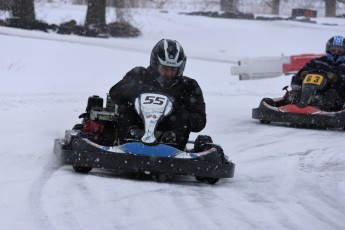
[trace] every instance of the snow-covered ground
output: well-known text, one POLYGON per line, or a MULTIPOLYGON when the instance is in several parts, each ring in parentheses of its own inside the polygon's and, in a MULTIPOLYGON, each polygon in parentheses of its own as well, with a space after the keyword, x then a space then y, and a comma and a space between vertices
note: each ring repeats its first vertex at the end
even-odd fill
MULTIPOLYGON (((133 16, 134 23, 144 32, 141 37, 129 39, 99 39, 32 32, 0 27, 1 54, 0 59, 0 113, 2 118, 0 133, 1 138, 0 159, 0 229, 192 229, 317 229, 344 230, 345 196, 345 133, 340 130, 325 130, 299 129, 274 125, 266 126, 251 118, 251 109, 257 106, 263 97, 282 96, 281 88, 290 82, 290 76, 251 81, 239 81, 237 76, 230 76, 230 67, 239 59, 245 57, 275 56, 305 53, 322 53, 327 39, 344 31, 345 21, 340 19, 319 19, 331 22, 337 21, 340 26, 327 26, 284 21, 265 22, 261 21, 233 20, 181 15, 176 12, 161 13, 154 10, 136 10, 133 16), (76 174, 70 166, 59 166, 53 152, 53 139, 64 137, 64 131, 78 122, 78 115, 84 111, 88 97, 96 94, 104 97, 112 85, 121 79, 128 70, 137 65, 148 66, 151 48, 162 37, 176 39, 182 44, 188 57, 185 74, 198 80, 203 90, 207 105, 208 125, 201 133, 211 135, 214 141, 222 145, 230 159, 236 164, 235 178, 221 180, 214 186, 196 182, 193 178, 183 177, 169 183, 135 179, 100 170, 94 170, 88 175, 76 174)), ((49 22, 63 20, 72 16, 81 22, 85 14, 74 6, 48 7, 38 9, 38 16, 49 22)))

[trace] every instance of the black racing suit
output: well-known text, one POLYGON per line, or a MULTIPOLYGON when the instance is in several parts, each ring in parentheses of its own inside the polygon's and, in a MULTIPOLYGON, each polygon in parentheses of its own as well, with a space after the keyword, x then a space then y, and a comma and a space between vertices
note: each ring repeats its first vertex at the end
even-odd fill
POLYGON ((168 87, 164 86, 158 79, 157 73, 152 68, 135 67, 126 74, 121 81, 116 84, 110 89, 109 94, 111 98, 119 107, 119 118, 117 124, 120 142, 124 142, 130 126, 136 125, 140 128, 143 128, 143 122, 137 113, 134 109, 134 100, 142 93, 152 92, 153 93, 161 93, 170 97, 173 101, 173 110, 171 114, 163 119, 158 126, 157 130, 165 132, 166 131, 173 131, 176 135, 176 141, 179 148, 183 150, 186 144, 187 144, 190 132, 199 132, 205 127, 206 123, 205 105, 202 91, 197 82, 193 79, 183 76, 174 77, 168 87))
POLYGON ((292 94, 296 93, 301 90, 302 83, 304 78, 308 72, 313 71, 321 71, 327 73, 330 82, 323 91, 325 92, 326 100, 330 100, 334 107, 329 110, 336 110, 341 109, 345 101, 345 63, 341 63, 336 65, 329 61, 326 56, 321 56, 323 57, 315 58, 306 63, 304 67, 299 70, 297 74, 293 76, 291 82, 292 94))

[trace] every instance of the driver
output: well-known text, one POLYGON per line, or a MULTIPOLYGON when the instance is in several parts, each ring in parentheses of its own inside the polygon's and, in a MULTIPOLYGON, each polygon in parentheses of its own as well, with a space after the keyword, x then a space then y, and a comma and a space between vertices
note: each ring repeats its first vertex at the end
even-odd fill
POLYGON ((321 57, 315 58, 309 61, 304 67, 299 70, 297 74, 292 77, 291 84, 291 89, 289 99, 291 103, 296 103, 299 101, 301 93, 301 88, 304 77, 311 71, 318 71, 327 73, 328 82, 331 83, 326 86, 324 96, 325 104, 329 104, 326 109, 333 110, 338 110, 342 108, 344 104, 345 100, 345 41, 344 37, 340 36, 334 36, 327 41, 325 50, 327 55, 321 57))
POLYGON ((136 67, 129 71, 122 79, 110 89, 109 94, 110 98, 118 105, 119 118, 117 123, 118 133, 120 144, 126 143, 126 139, 140 139, 139 132, 143 127, 143 122, 137 113, 134 108, 134 101, 140 94, 149 92, 156 93, 160 93, 170 97, 173 101, 173 110, 171 114, 163 119, 158 125, 157 130, 163 132, 159 140, 166 143, 175 143, 179 149, 183 150, 188 141, 190 132, 199 132, 206 126, 206 120, 205 105, 202 91, 196 80, 183 76, 186 61, 186 57, 182 47, 177 41, 168 39, 161 39, 153 48, 151 53, 150 64, 147 68, 143 67, 136 67))

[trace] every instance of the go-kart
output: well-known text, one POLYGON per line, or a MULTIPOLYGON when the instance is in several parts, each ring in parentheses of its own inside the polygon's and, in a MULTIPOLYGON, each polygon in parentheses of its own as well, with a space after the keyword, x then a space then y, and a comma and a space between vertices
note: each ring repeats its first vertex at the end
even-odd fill
POLYGON ((300 94, 297 99, 291 99, 291 91, 289 91, 287 86, 282 89, 287 91, 284 96, 280 98, 264 98, 260 103, 259 107, 252 110, 252 118, 257 119, 262 123, 267 124, 274 122, 278 124, 280 123, 288 125, 300 127, 321 128, 345 128, 345 111, 342 105, 336 105, 336 96, 330 86, 330 83, 337 81, 337 76, 327 74, 321 71, 312 71, 304 77, 300 94))
POLYGON ((194 144, 193 149, 189 149, 181 150, 175 147, 173 143, 163 143, 161 138, 155 136, 158 135, 157 124, 165 117, 171 113, 173 106, 172 100, 168 97, 164 95, 152 93, 143 93, 135 101, 135 109, 142 119, 144 124, 144 129, 140 138, 136 139, 128 139, 127 143, 119 144, 117 132, 117 117, 118 119, 117 107, 108 96, 105 109, 103 106, 103 98, 96 96, 89 97, 86 112, 80 115, 83 123, 75 125, 71 130, 65 130, 65 138, 61 139, 55 139, 54 146, 54 152, 63 163, 68 165, 72 165, 75 171, 82 173, 88 173, 94 168, 98 168, 126 172, 131 172, 151 175, 155 178, 172 178, 176 175, 186 175, 193 176, 199 181, 204 181, 214 185, 221 178, 232 178, 234 174, 235 164, 230 161, 220 146, 213 143, 211 137, 206 135, 199 135, 195 141, 189 141, 189 143, 194 144))

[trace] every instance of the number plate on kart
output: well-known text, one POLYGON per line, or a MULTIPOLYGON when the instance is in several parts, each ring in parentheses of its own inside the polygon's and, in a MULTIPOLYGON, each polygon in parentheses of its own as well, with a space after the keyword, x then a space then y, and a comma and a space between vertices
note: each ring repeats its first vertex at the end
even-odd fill
POLYGON ((303 81, 303 84, 308 84, 321 85, 322 81, 324 77, 322 75, 318 74, 307 74, 303 81))

